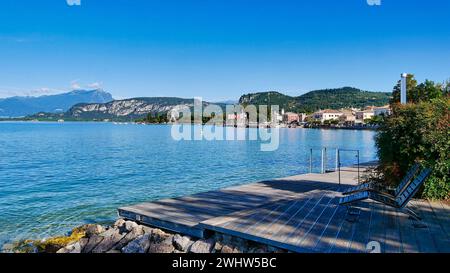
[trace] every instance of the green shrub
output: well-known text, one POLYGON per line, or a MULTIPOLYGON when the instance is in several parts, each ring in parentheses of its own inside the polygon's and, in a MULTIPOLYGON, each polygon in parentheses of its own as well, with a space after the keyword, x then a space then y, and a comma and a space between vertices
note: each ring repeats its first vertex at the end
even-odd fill
POLYGON ((382 122, 376 137, 376 143, 378 155, 380 162, 379 170, 383 178, 382 182, 391 185, 396 185, 414 162, 421 162, 424 166, 432 169, 432 173, 421 192, 422 197, 430 199, 448 199, 450 192, 450 183, 449 179, 450 169, 450 141, 449 137, 450 133, 449 129, 450 121, 450 101, 449 97, 444 95, 439 98, 435 98, 427 101, 420 101, 414 104, 401 105, 397 104, 393 104, 393 114, 382 122))

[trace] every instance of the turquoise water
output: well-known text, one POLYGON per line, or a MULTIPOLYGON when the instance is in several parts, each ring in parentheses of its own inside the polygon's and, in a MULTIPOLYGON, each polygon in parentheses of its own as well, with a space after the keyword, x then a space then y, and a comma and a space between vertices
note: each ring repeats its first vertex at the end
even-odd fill
MULTIPOLYGON (((108 123, 10 123, 0 122, 0 212, 0 244, 24 238, 42 238, 66 233, 74 227, 85 223, 114 221, 117 207, 150 200, 178 196, 261 180, 282 177, 307 172, 309 168, 309 149, 325 146, 352 149, 360 149, 362 162, 376 159, 372 131, 300 129, 280 129, 280 148, 273 152, 261 152, 259 141, 176 141, 171 138, 171 126, 119 125, 108 123)), ((345 165, 357 163, 353 153, 344 153, 341 159, 345 165)), ((314 167, 318 171, 320 152, 314 151, 314 167)), ((334 166, 334 151, 329 152, 329 165, 334 166)))

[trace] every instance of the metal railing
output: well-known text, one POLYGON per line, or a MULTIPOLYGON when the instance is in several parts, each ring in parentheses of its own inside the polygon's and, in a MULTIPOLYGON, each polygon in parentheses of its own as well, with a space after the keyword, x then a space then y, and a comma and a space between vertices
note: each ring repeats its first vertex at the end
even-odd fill
MULTIPOLYGON (((341 185, 341 168, 342 164, 341 159, 341 153, 344 152, 352 152, 356 153, 357 163, 356 162, 358 175, 357 177, 358 181, 358 185, 360 181, 360 150, 354 149, 346 149, 334 148, 335 150, 335 166, 334 171, 337 172, 339 185, 341 185)), ((309 168, 309 172, 313 174, 313 151, 321 151, 321 164, 320 173, 323 173, 322 174, 327 172, 327 162, 328 160, 327 155, 327 150, 331 150, 330 149, 326 147, 321 147, 323 148, 310 148, 309 168)))

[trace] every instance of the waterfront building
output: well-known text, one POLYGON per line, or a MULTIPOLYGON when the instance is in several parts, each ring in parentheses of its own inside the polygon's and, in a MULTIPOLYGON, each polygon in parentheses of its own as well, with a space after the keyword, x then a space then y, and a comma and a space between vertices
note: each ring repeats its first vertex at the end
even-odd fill
POLYGON ((343 114, 342 112, 338 110, 326 109, 314 113, 313 115, 313 119, 322 123, 323 123, 326 121, 335 120, 339 120, 339 119, 343 114))
POLYGON ((356 111, 353 109, 343 109, 341 110, 342 114, 339 118, 339 123, 346 126, 351 126, 355 125, 356 121, 356 111))
POLYGON ((374 115, 377 116, 387 116, 391 115, 392 111, 389 105, 385 105, 387 106, 379 107, 375 107, 374 110, 374 115))
POLYGON ((284 123, 289 124, 295 122, 300 122, 300 116, 298 114, 291 112, 286 112, 283 116, 283 121, 284 123))
POLYGON ((356 117, 357 123, 364 123, 364 120, 371 119, 375 116, 375 112, 374 112, 373 108, 368 108, 368 109, 361 111, 356 112, 356 117))

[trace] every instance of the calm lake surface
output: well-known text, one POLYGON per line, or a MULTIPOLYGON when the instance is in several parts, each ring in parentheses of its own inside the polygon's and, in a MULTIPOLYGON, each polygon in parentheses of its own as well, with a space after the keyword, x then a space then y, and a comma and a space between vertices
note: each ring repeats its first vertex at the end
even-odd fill
MULTIPOLYGON (((0 220, 0 246, 6 242, 27 238, 43 238, 66 233, 78 225, 95 222, 106 223, 115 220, 117 207, 140 202, 195 193, 235 185, 309 172, 309 149, 326 146, 360 150, 362 162, 375 160, 374 131, 299 129, 280 129, 280 148, 273 152, 261 152, 259 141, 175 141, 171 136, 171 126, 123 125, 107 123, 16 123, 0 122, 0 209, 2 213, 0 220)), ((356 163, 355 153, 347 152, 340 157, 345 165, 356 163)), ((320 164, 320 150, 315 150, 314 155, 314 170, 318 171, 320 164)), ((328 165, 334 166, 335 152, 330 149, 328 165)))

